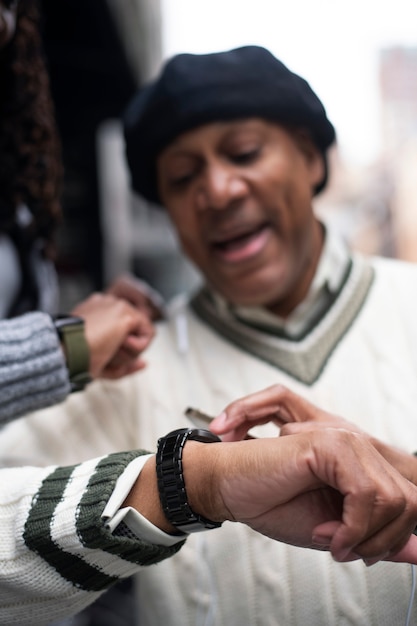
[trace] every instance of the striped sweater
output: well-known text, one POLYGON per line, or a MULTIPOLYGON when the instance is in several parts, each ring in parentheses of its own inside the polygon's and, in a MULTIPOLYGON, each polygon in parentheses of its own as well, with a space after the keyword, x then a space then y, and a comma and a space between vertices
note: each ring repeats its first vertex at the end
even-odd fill
MULTIPOLYGON (((144 451, 119 452, 67 467, 16 467, 0 469, 0 587, 1 591, 0 624, 41 626, 76 613, 92 602, 109 586, 139 570, 140 566, 152 564, 174 554, 181 544, 167 548, 131 538, 112 535, 105 525, 101 515, 113 491, 117 479, 132 460, 144 451)), ((50 316, 38 311, 0 322, 0 425, 31 411, 56 404, 65 399, 70 390, 67 370, 56 332, 50 316)))
POLYGON ((77 612, 97 598, 104 590, 116 582, 139 571, 141 566, 150 565, 174 554, 182 544, 169 547, 156 546, 140 540, 113 535, 106 526, 101 515, 119 476, 130 462, 144 451, 132 451, 112 454, 72 466, 39 468, 31 467, 1 469, 0 510, 0 585, 1 591, 0 624, 27 626, 41 626, 77 612))

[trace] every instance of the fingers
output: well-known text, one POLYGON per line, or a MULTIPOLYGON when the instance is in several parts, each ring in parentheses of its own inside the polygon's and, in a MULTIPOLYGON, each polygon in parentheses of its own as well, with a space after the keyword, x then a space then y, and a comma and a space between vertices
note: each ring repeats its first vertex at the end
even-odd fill
POLYGON ((331 416, 282 385, 275 385, 242 398, 228 405, 222 413, 212 421, 210 429, 218 435, 228 435, 229 440, 242 439, 250 428, 270 422, 280 426, 290 422, 302 422, 309 421, 316 422, 327 419, 331 419, 331 416))
MULTIPOLYGON (((328 540, 328 548, 336 560, 343 561, 361 558, 369 565, 379 560, 392 559, 397 553, 403 556, 410 553, 403 552, 416 525, 417 517, 417 491, 414 485, 406 479, 382 457, 366 435, 347 421, 321 410, 281 385, 276 385, 231 403, 211 424, 212 431, 223 436, 223 440, 242 439, 251 427, 271 421, 280 426, 283 435, 307 435, 312 447, 312 454, 308 461, 311 471, 323 484, 333 488, 343 496, 343 511, 337 527, 317 527, 313 539, 322 550, 328 540)), ((326 505, 319 509, 325 511, 326 505)))
MULTIPOLYGON (((343 560, 344 562, 362 559, 368 567, 382 560, 401 563, 408 563, 417 565, 417 537, 413 533, 406 541, 404 546, 398 551, 393 552, 392 554, 384 555, 385 550, 379 553, 380 558, 376 557, 361 557, 356 551, 346 554, 343 560)), ((337 529, 340 525, 340 522, 326 522, 316 527, 313 531, 313 541, 314 547, 325 550, 330 550, 332 539, 337 529)), ((360 552, 360 547, 356 549, 360 552)))
POLYGON ((124 351, 134 357, 138 356, 141 353, 147 348, 151 341, 154 335, 154 332, 143 335, 136 336, 132 334, 127 336, 123 342, 122 346, 121 346, 124 351))
POLYGON ((415 528, 416 522, 416 513, 414 507, 410 507, 408 503, 414 499, 411 490, 415 488, 410 484, 410 493, 407 493, 407 484, 403 491, 393 481, 392 490, 397 489, 399 494, 397 498, 390 496, 390 509, 383 502, 381 507, 378 502, 375 506, 370 519, 370 534, 369 538, 356 545, 354 549, 355 554, 359 555, 368 566, 380 560, 389 560, 401 551, 407 543, 415 528), (389 521, 389 510, 393 518, 389 521))
POLYGON ((327 412, 321 409, 282 385, 277 384, 242 398, 228 405, 223 412, 212 421, 210 427, 213 432, 222 436, 223 441, 231 441, 243 439, 250 428, 270 422, 274 423, 281 428, 281 434, 286 435, 322 427, 342 428, 356 432, 362 432, 357 426, 340 417, 327 412), (295 424, 307 424, 304 428, 295 424))
POLYGON ((315 453, 311 461, 313 472, 327 484, 338 490, 344 497, 341 523, 335 529, 325 525, 314 529, 315 542, 324 544, 326 540, 326 532, 329 540, 329 548, 334 558, 340 562, 360 557, 370 564, 378 560, 389 559, 403 549, 415 527, 417 518, 417 491, 414 485, 404 478, 379 454, 366 437, 343 430, 333 431, 327 430, 320 433, 312 433, 312 443, 315 453), (331 453, 323 448, 324 434, 333 438, 331 453))
POLYGON ((106 379, 111 380, 115 380, 127 376, 143 369, 146 367, 146 361, 140 358, 136 358, 138 359, 128 361, 124 363, 116 364, 112 362, 101 372, 100 377, 106 379))
POLYGON ((90 374, 95 378, 103 374, 107 377, 120 377, 120 373, 125 371, 130 372, 140 370, 144 363, 138 360, 139 355, 145 350, 153 338, 155 331, 152 323, 143 312, 132 307, 127 301, 108 294, 97 294, 92 295, 74 309, 73 313, 82 317, 85 322, 85 333, 90 352, 90 374))
POLYGON ((216 466, 221 478, 217 486, 229 519, 243 522, 272 538, 296 545, 330 551, 337 561, 363 559, 368 566, 379 560, 415 560, 417 547, 410 537, 417 521, 417 488, 394 469, 377 451, 366 436, 340 429, 327 428, 320 431, 306 432, 289 437, 258 440, 219 445, 216 466))
POLYGON ((228 433, 236 438, 242 438, 252 426, 264 424, 271 421, 279 425, 285 420, 281 420, 281 402, 289 390, 282 386, 277 385, 247 396, 228 405, 222 413, 212 421, 210 429, 217 434, 223 434, 228 433))
POLYGON ((150 319, 141 312, 135 311, 135 315, 132 315, 131 305, 123 304, 129 307, 129 311, 127 312, 128 318, 126 322, 126 328, 125 337, 123 343, 123 347, 127 350, 133 353, 140 353, 149 345, 155 335, 155 328, 150 319))

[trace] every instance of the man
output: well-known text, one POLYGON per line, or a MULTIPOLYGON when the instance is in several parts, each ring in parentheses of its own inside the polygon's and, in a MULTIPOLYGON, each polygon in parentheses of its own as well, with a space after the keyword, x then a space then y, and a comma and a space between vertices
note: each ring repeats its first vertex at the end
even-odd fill
MULTIPOLYGON (((416 447, 417 298, 410 286, 417 280, 417 269, 402 263, 353 255, 313 215, 313 197, 325 186, 327 178, 327 151, 336 137, 322 105, 307 83, 290 71, 265 50, 251 46, 228 52, 202 56, 180 55, 169 62, 158 79, 138 94, 126 114, 127 155, 134 189, 148 199, 166 206, 185 252, 205 277, 205 287, 188 302, 175 302, 169 321, 161 324, 148 354, 148 369, 121 382, 94 383, 82 397, 71 397, 62 409, 53 411, 53 421, 68 434, 63 443, 48 427, 48 411, 6 429, 1 446, 31 452, 36 462, 45 462, 43 451, 50 448, 50 462, 76 462, 92 456, 139 446, 152 450, 156 439, 188 424, 183 412, 189 405, 216 415, 233 400, 280 382, 327 410, 349 419, 371 434, 411 454, 416 447)), ((248 527, 225 524, 221 530, 192 535, 176 557, 140 572, 138 579, 139 620, 149 625, 207 622, 215 624, 325 624, 352 623, 359 625, 401 623, 405 618, 411 581, 409 567, 383 563, 368 569, 361 563, 334 563, 328 554, 304 550, 255 535, 248 527)), ((272 425, 261 434, 277 434, 272 425)))

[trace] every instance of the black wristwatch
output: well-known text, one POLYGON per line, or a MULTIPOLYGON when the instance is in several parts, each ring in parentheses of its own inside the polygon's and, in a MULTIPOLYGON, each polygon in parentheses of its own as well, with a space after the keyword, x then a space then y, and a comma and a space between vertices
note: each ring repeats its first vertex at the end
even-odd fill
POLYGON ((79 317, 67 315, 57 315, 52 318, 60 340, 64 348, 71 387, 71 391, 81 391, 91 380, 89 372, 89 350, 84 331, 84 320, 79 317))
POLYGON ((171 432, 158 440, 158 447, 156 457, 156 468, 159 496, 164 513, 169 522, 182 533, 191 533, 220 527, 222 523, 212 521, 193 512, 188 503, 186 489, 184 481, 182 459, 185 443, 189 440, 211 443, 221 441, 219 437, 207 430, 183 428, 171 432))

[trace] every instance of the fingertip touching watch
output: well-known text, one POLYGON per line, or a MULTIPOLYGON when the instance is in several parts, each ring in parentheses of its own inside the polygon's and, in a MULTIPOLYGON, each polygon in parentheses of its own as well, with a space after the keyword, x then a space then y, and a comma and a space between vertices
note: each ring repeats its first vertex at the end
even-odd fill
POLYGON ((156 470, 159 495, 163 511, 168 521, 176 528, 183 533, 191 533, 220 527, 223 523, 212 521, 193 512, 189 504, 184 480, 182 459, 184 446, 188 440, 193 440, 208 443, 221 442, 220 438, 208 430, 183 428, 171 432, 158 440, 158 445, 156 457, 156 470))
POLYGON ((59 314, 52 318, 59 338, 65 352, 67 368, 69 373, 69 378, 72 392, 83 390, 88 383, 92 381, 89 371, 89 350, 84 331, 84 320, 79 317, 59 314))

